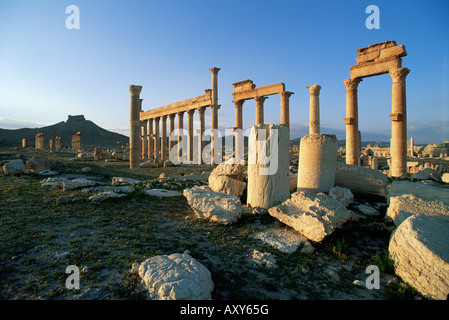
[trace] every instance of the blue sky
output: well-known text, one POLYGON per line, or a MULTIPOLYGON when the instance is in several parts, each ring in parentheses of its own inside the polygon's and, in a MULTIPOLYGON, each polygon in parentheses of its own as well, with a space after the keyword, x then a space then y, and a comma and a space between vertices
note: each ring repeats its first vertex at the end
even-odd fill
MULTIPOLYGON (((75 1, 52 0, 32 1, 0 0, 0 117, 6 122, 14 120, 44 125, 66 120, 68 115, 82 114, 102 127, 127 133, 129 129, 129 84, 142 85, 143 107, 147 110, 203 94, 211 85, 210 67, 219 67, 219 125, 224 129, 234 126, 233 83, 250 78, 258 87, 284 81, 287 90, 296 92, 290 99, 291 139, 307 126, 309 97, 306 86, 320 83, 321 127, 345 131, 345 87, 342 80, 350 77, 349 68, 355 64, 356 49, 391 39, 405 45, 408 55, 403 58, 403 66, 411 70, 407 78, 408 137, 414 136, 416 143, 442 142, 449 139, 449 0, 410 1, 254 1, 250 0, 230 1, 197 0, 181 1, 75 1), (66 29, 66 7, 70 5, 78 5, 80 12, 80 30, 66 29), (366 29, 366 6, 378 5, 380 12, 380 30, 366 29)), ((384 75, 365 79, 359 86, 359 127, 363 136, 365 131, 390 136, 391 90, 391 76, 384 75)), ((271 96, 265 103, 265 123, 278 123, 280 97, 271 96)), ((255 102, 246 101, 243 112, 244 128, 249 128, 255 120, 255 102)), ((206 111, 206 127, 210 122, 210 111, 206 111)))

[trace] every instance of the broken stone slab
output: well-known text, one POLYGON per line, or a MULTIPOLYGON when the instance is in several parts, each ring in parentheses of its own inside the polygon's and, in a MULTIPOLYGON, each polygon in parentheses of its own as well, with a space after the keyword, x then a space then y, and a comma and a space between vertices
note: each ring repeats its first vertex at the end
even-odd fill
POLYGON ((4 164, 3 166, 4 174, 7 175, 20 175, 25 173, 25 165, 22 159, 15 159, 4 164))
POLYGON ((113 177, 112 180, 112 185, 136 185, 141 183, 142 181, 126 177, 113 177))
POLYGON ((411 175, 410 178, 412 181, 415 180, 433 180, 437 182, 442 182, 442 174, 438 171, 430 168, 426 168, 416 173, 411 175))
POLYGON ((38 174, 40 176, 55 176, 59 174, 59 172, 46 169, 46 170, 39 171, 38 174))
POLYGON ((388 201, 389 205, 387 210, 386 219, 394 221, 395 225, 399 225, 403 220, 403 214, 399 215, 400 211, 406 212, 410 214, 423 214, 435 217, 449 222, 449 192, 447 189, 434 186, 420 182, 400 181, 393 181, 389 188, 388 201))
POLYGON ((347 207, 354 201, 354 196, 351 191, 347 188, 343 188, 338 186, 331 188, 329 191, 329 196, 343 204, 346 208, 347 207))
POLYGON ((244 177, 243 170, 243 166, 239 164, 231 164, 223 162, 224 163, 219 164, 217 167, 212 170, 211 175, 221 176, 225 176, 238 180, 242 181, 244 177))
POLYGON ((388 177, 380 171, 365 167, 358 166, 340 163, 337 163, 335 177, 335 186, 338 186, 350 189, 353 194, 358 195, 363 195, 386 196, 387 194, 388 177))
POLYGON ((379 215, 379 212, 368 203, 364 203, 366 204, 360 204, 356 206, 358 210, 364 214, 365 215, 371 216, 375 216, 379 215))
POLYGON ((422 295, 427 296, 433 299, 445 300, 449 293, 449 223, 440 219, 425 215, 417 214, 409 217, 394 230, 390 239, 389 248, 389 256, 394 261, 395 271, 403 280, 419 291, 422 295))
POLYGON ((443 173, 442 178, 442 182, 447 183, 449 183, 449 173, 443 173))
POLYGON ((169 255, 159 255, 146 260, 139 265, 138 273, 148 291, 151 300, 210 300, 212 291, 214 287, 209 270, 202 264, 192 257, 187 249, 183 254, 177 253, 169 255))
POLYGON ((226 176, 222 176, 211 174, 208 179, 209 187, 215 192, 220 192, 239 197, 242 195, 246 187, 246 183, 226 176))
POLYGON ((239 197, 234 196, 223 193, 213 192, 209 187, 203 186, 196 186, 192 188, 183 190, 183 194, 186 198, 190 206, 198 218, 207 219, 225 224, 236 222, 241 217, 242 211, 242 207, 239 197))
POLYGON ((147 189, 149 190, 144 190, 144 193, 148 194, 146 195, 161 197, 171 197, 180 196, 184 195, 180 192, 171 190, 161 189, 147 189))
POLYGON ((95 186, 97 183, 97 181, 89 180, 85 178, 77 178, 79 179, 69 180, 64 180, 62 184, 63 191, 65 191, 82 188, 95 186))
POLYGON ((350 217, 350 213, 343 204, 332 198, 325 193, 299 192, 291 194, 291 198, 279 205, 268 210, 270 215, 278 219, 283 223, 291 227, 312 241, 319 242, 334 231, 335 228, 347 221, 350 217))
POLYGON ((289 227, 279 227, 273 226, 266 230, 257 232, 252 235, 253 237, 262 241, 267 244, 271 245, 276 249, 284 253, 292 253, 296 251, 301 245, 302 247, 301 252, 306 254, 313 253, 314 249, 313 247, 306 237, 298 233, 293 229, 289 227))
POLYGON ((40 158, 32 157, 26 161, 26 169, 27 169, 33 172, 39 172, 51 169, 49 160, 46 158, 40 158))
POLYGON ((89 197, 89 200, 93 202, 102 202, 108 200, 108 199, 125 197, 126 195, 127 194, 117 193, 116 193, 112 191, 105 191, 95 195, 89 197))
POLYGON ((144 162, 139 165, 140 168, 153 168, 160 167, 160 164, 156 163, 152 160, 150 160, 145 162, 144 162))
POLYGON ((47 186, 58 187, 62 187, 63 183, 70 180, 64 177, 60 176, 56 177, 49 177, 41 181, 41 186, 47 186))
POLYGON ((135 188, 131 186, 125 186, 127 185, 123 186, 101 186, 86 188, 81 189, 81 192, 86 193, 95 192, 99 192, 112 191, 116 193, 131 193, 135 191, 135 188))

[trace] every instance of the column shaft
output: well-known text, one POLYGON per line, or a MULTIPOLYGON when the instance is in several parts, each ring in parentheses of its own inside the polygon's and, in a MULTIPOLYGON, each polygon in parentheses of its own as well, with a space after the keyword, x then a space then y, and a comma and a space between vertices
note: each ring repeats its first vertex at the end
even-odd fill
POLYGON ((238 164, 242 164, 244 161, 244 148, 243 125, 243 116, 242 109, 244 101, 245 100, 234 101, 235 105, 235 159, 235 163, 238 164))
POLYGON ((183 121, 184 112, 180 112, 179 114, 178 112, 178 161, 180 162, 182 161, 183 147, 182 145, 183 141, 183 125, 184 119, 183 121))
POLYGON ((143 126, 143 159, 147 160, 148 158, 148 124, 148 120, 144 120, 143 122, 142 120, 143 126))
POLYGON ((218 73, 220 70, 220 68, 214 67, 209 70, 212 72, 212 95, 211 116, 211 130, 212 128, 211 135, 211 165, 215 165, 215 153, 219 150, 216 150, 216 140, 219 137, 215 137, 216 135, 216 130, 218 130, 218 73))
POLYGON ((320 118, 319 97, 321 86, 317 85, 312 85, 314 86, 309 86, 305 87, 308 88, 310 93, 309 106, 309 134, 321 133, 320 132, 320 118))
POLYGON ((187 159, 189 163, 193 163, 193 133, 194 135, 193 122, 194 110, 189 110, 188 113, 188 138, 187 143, 188 141, 187 155, 187 159))
POLYGON ((171 161, 172 159, 172 155, 174 158, 174 154, 172 154, 172 150, 174 146, 175 142, 172 138, 175 134, 174 129, 174 120, 176 115, 174 114, 170 114, 169 117, 169 131, 168 138, 169 136, 168 147, 168 156, 171 161))
POLYGON ((150 160, 154 160, 154 142, 153 123, 153 119, 149 119, 148 122, 149 131, 148 148, 149 152, 148 159, 150 160))
POLYGON ((346 118, 344 118, 346 126, 346 163, 353 165, 359 165, 360 151, 358 140, 358 110, 357 91, 357 87, 361 79, 356 77, 355 79, 346 79, 344 83, 346 87, 346 118))
POLYGON ((264 101, 269 97, 261 96, 257 96, 259 97, 255 97, 256 105, 256 121, 255 126, 260 125, 264 123, 264 101))
POLYGON ((289 100, 290 96, 294 93, 290 92, 285 91, 281 92, 280 91, 281 103, 280 108, 281 106, 280 124, 284 125, 288 127, 290 122, 289 119, 289 100))
POLYGON ((130 105, 130 140, 129 144, 130 148, 130 158, 129 156, 130 169, 139 168, 140 150, 140 116, 141 104, 139 95, 142 89, 142 86, 129 85, 129 90, 131 94, 130 105))
POLYGON ((161 160, 160 149, 160 117, 156 117, 158 118, 155 118, 155 138, 154 142, 155 146, 154 150, 155 158, 155 162, 159 162, 161 160))
POLYGON ((203 137, 205 130, 205 107, 203 107, 198 110, 199 112, 199 127, 198 146, 198 164, 203 165, 201 164, 205 164, 202 154, 205 144, 203 138, 203 137))
POLYGON ((164 161, 167 160, 167 117, 165 114, 163 117, 162 115, 162 125, 161 144, 161 158, 162 162, 166 162, 164 161))

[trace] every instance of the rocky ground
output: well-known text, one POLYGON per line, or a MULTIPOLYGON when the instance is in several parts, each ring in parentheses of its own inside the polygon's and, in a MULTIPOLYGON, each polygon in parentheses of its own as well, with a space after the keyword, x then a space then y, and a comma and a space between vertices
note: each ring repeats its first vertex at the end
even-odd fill
MULTIPOLYGON (((184 196, 162 197, 148 195, 144 191, 153 187, 181 191, 187 187, 205 184, 212 167, 204 166, 138 169, 135 173, 128 170, 127 162, 71 161, 73 154, 41 154, 50 160, 51 169, 55 175, 50 177, 83 178, 96 181, 98 186, 110 187, 114 177, 128 177, 142 182, 131 185, 134 191, 96 203, 89 198, 99 192, 80 189, 64 190, 61 185, 46 186, 41 183, 49 177, 31 173, 16 176, 0 175, 0 299, 73 299, 78 300, 146 299, 138 287, 138 275, 130 272, 133 263, 140 263, 153 256, 190 251, 190 255, 200 262, 210 271, 214 285, 212 300, 243 299, 247 300, 330 299, 361 300, 386 299, 423 299, 417 292, 402 282, 395 274, 387 253, 389 239, 394 226, 384 220, 387 207, 385 198, 357 198, 348 208, 353 211, 353 219, 342 226, 320 243, 304 242, 293 252, 284 252, 260 239, 260 235, 275 230, 289 237, 296 237, 295 231, 279 222, 262 210, 256 213, 250 208, 244 207, 242 216, 236 223, 225 225, 195 218, 184 196), (73 264, 81 270, 80 289, 67 289, 65 284, 67 279, 66 268, 73 264), (380 289, 368 289, 365 285, 370 273, 365 272, 370 265, 377 265, 381 272, 380 289), (166 178, 158 178, 164 172, 166 178), (367 213, 366 207, 374 209, 367 213)), ((0 153, 0 165, 17 157, 16 152, 4 151, 0 153)), ((25 159, 36 154, 24 154, 25 159)))

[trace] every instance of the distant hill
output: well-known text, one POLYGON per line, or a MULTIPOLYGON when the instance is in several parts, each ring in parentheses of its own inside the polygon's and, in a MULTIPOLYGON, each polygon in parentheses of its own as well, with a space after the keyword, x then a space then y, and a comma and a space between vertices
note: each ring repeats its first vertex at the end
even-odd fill
POLYGON ((45 137, 45 146, 48 146, 49 139, 53 139, 57 136, 61 136, 61 143, 63 147, 71 147, 72 135, 77 133, 79 130, 82 134, 82 142, 85 147, 93 146, 112 147, 117 145, 118 141, 122 146, 129 142, 129 138, 121 134, 109 131, 100 127, 93 122, 85 119, 84 115, 73 116, 69 115, 67 121, 63 121, 52 125, 39 128, 5 129, 0 129, 0 145, 7 146, 21 146, 23 138, 34 138, 38 132, 42 132, 45 137))

